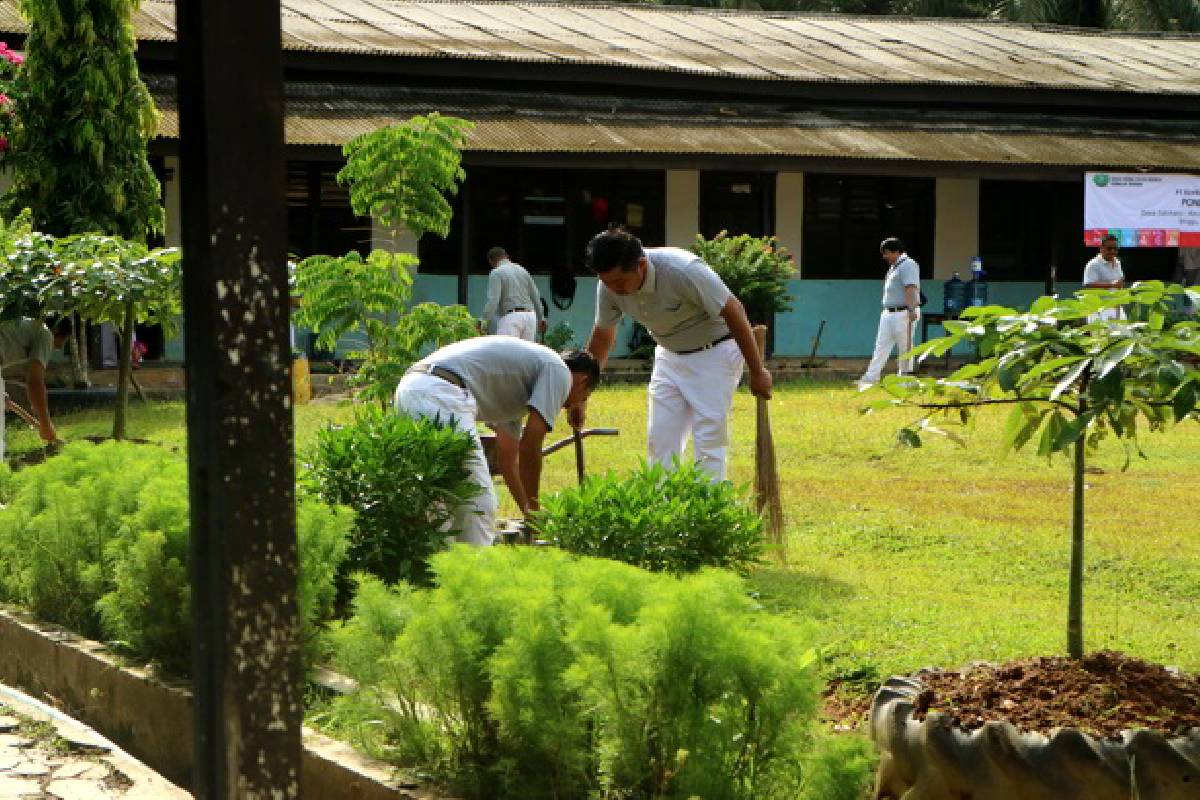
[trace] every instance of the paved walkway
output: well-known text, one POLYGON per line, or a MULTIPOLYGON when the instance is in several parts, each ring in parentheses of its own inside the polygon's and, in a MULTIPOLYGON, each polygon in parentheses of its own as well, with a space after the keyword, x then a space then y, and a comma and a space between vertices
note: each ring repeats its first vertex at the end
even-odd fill
POLYGON ((0 686, 0 800, 44 798, 51 800, 183 800, 192 796, 168 782, 85 726, 8 687, 0 686))

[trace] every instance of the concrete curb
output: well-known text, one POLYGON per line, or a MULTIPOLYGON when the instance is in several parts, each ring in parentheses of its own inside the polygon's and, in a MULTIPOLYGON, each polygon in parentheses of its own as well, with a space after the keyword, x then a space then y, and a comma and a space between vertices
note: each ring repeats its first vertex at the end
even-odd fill
MULTIPOLYGON (((10 608, 0 608, 0 682, 17 686, 35 695, 52 698, 55 704, 102 734, 128 753, 178 786, 189 786, 192 761, 192 695, 187 685, 166 683, 145 670, 124 666, 100 643, 88 640, 10 608)), ((306 800, 437 800, 441 796, 403 781, 392 766, 371 760, 342 743, 305 728, 302 786, 306 800)))

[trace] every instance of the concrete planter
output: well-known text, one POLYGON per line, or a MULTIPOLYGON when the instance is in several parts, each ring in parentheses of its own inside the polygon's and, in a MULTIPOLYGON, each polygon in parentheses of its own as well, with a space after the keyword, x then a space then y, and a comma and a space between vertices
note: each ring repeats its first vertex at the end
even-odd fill
POLYGON ((1192 800, 1200 799, 1200 729, 1194 729, 1188 737, 1170 739, 1146 730, 1126 731, 1120 740, 1098 739, 1073 729, 1059 729, 1049 738, 1038 733, 1023 733, 1007 722, 989 722, 969 734, 954 726, 949 715, 931 711, 923 722, 913 719, 914 703, 925 687, 918 678, 893 677, 875 694, 870 716, 870 733, 881 755, 875 794, 877 800, 1192 800))
MULTIPOLYGON (((143 670, 123 666, 105 651, 104 646, 10 609, 0 609, 0 681, 20 687, 34 696, 51 696, 63 710, 83 721, 166 778, 182 786, 189 785, 193 744, 192 697, 187 684, 167 684, 143 670)), ((306 800, 436 800, 437 795, 398 780, 393 768, 360 755, 346 745, 305 728, 302 783, 306 800)))

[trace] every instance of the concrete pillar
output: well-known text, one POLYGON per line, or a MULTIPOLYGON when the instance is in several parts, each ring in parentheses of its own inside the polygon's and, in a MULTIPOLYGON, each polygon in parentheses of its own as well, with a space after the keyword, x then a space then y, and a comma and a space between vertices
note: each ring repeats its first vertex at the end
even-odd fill
POLYGON ((695 170, 667 170, 666 178, 665 245, 686 248, 692 248, 699 229, 699 208, 700 174, 695 170))
POLYGON ((779 172, 776 181, 776 216, 775 227, 778 244, 787 248, 794 256, 798 270, 797 277, 801 277, 800 266, 803 225, 804 181, 804 173, 794 172, 779 172))
POLYGON ((418 255, 418 242, 416 237, 406 230, 402 230, 399 234, 393 237, 388 230, 377 221, 372 218, 372 249, 378 249, 390 252, 407 252, 415 256, 418 255))
POLYGON ((936 206, 933 278, 943 280, 949 279, 955 271, 960 272, 966 280, 971 258, 979 254, 979 179, 937 178, 936 183, 936 206))
POLYGON ((179 172, 179 158, 175 156, 166 156, 164 160, 166 179, 164 188, 165 200, 165 226, 164 237, 166 246, 177 247, 182 244, 181 231, 181 210, 179 172))

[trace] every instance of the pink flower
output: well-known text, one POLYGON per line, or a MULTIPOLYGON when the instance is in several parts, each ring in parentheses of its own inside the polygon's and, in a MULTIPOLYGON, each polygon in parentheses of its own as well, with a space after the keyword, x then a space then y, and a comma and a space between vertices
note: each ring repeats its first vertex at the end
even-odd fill
POLYGON ((6 104, 11 100, 8 96, 2 92, 0 92, 0 105, 6 104))
POLYGON ((10 51, 4 51, 4 56, 11 64, 18 65, 22 65, 25 59, 23 55, 10 51))
POLYGON ((9 148, 9 142, 7 136, 0 135, 0 153, 6 152, 9 148))
POLYGON ((6 42, 0 41, 0 52, 4 52, 8 50, 8 46, 6 42))

